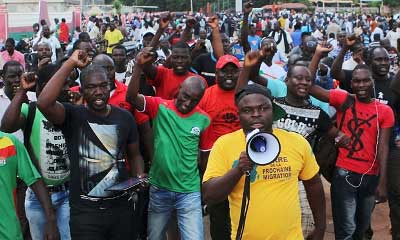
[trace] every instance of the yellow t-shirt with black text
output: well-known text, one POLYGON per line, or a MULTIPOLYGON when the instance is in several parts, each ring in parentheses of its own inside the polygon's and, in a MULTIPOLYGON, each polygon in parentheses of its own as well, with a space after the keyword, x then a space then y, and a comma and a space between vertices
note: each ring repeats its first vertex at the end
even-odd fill
MULTIPOLYGON (((273 133, 279 140, 281 147, 281 151, 276 161, 269 165, 265 166, 255 166, 250 174, 250 200, 245 227, 242 239, 261 240, 292 240, 303 239, 301 224, 301 215, 298 191, 298 180, 309 180, 317 174, 319 169, 311 148, 308 142, 299 134, 279 129, 273 129, 273 133)), ((240 153, 245 150, 246 144, 244 132, 242 129, 220 137, 214 144, 209 157, 206 171, 203 178, 203 182, 215 177, 222 176, 238 164, 240 153)), ((232 239, 236 239, 236 233, 239 221, 245 176, 243 176, 229 195, 230 213, 232 225, 232 239)))

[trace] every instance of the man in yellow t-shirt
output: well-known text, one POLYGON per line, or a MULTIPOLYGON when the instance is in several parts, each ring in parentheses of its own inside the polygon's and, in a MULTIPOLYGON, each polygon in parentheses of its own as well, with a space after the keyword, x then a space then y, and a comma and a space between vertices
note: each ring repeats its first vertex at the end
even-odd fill
POLYGON ((110 29, 105 32, 104 38, 106 41, 107 50, 107 54, 111 54, 112 52, 113 47, 114 47, 117 45, 122 43, 124 38, 120 30, 119 30, 115 28, 115 24, 116 23, 112 22, 110 24, 110 29))
POLYGON ((203 196, 207 204, 215 203, 229 197, 232 230, 231 237, 235 240, 240 216, 246 170, 250 172, 250 200, 242 239, 261 240, 284 240, 288 239, 292 240, 303 239, 301 224, 301 215, 299 201, 298 179, 303 180, 316 223, 315 229, 309 237, 313 239, 323 239, 326 223, 325 216, 325 200, 322 183, 318 173, 319 169, 309 143, 299 134, 277 129, 272 129, 272 104, 268 90, 253 84, 246 86, 235 94, 235 99, 239 112, 239 117, 242 129, 219 138, 214 145, 210 154, 206 171, 203 178, 203 196), (263 166, 256 166, 248 158, 245 151, 246 145, 245 134, 257 128, 262 131, 272 133, 278 138, 281 146, 281 151, 276 161, 269 165, 263 166))

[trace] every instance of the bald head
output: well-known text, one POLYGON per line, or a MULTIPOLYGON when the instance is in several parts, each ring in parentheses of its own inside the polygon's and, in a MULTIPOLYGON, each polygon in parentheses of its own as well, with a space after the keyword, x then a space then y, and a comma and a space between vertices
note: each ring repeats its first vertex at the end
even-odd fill
POLYGON ((98 65, 104 68, 107 74, 107 77, 110 83, 111 89, 112 91, 115 87, 115 83, 114 85, 115 79, 115 69, 114 62, 111 57, 105 54, 99 54, 94 57, 92 61, 94 63, 92 64, 98 65))
POLYGON ((101 65, 105 63, 112 63, 110 64, 114 65, 113 62, 112 58, 106 54, 99 54, 93 58, 93 64, 101 65))
POLYGON ((197 76, 192 76, 187 78, 181 83, 181 87, 185 86, 186 87, 193 89, 197 89, 204 92, 206 88, 205 84, 203 80, 197 76))
POLYGON ((40 42, 38 45, 38 47, 46 47, 51 48, 50 44, 47 42, 40 42))
POLYGON ((184 114, 188 113, 194 109, 201 99, 203 95, 206 88, 206 85, 204 81, 200 78, 196 76, 191 76, 186 79, 181 83, 177 97, 175 103, 176 107, 178 111, 184 114))

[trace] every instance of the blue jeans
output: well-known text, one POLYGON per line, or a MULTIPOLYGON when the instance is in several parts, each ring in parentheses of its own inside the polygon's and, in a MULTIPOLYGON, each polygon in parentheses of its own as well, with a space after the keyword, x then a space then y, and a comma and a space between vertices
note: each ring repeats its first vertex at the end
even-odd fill
POLYGON ((363 237, 370 224, 371 216, 375 200, 375 193, 378 183, 379 177, 372 175, 366 175, 363 177, 361 185, 357 188, 354 187, 349 184, 350 183, 356 186, 360 183, 362 175, 340 168, 336 168, 334 172, 331 184, 331 195, 332 213, 334 225, 335 237, 336 240, 353 240, 363 239, 363 237))
MULTIPOLYGON (((32 240, 40 240, 44 239, 44 231, 46 223, 46 219, 45 214, 40 202, 37 198, 34 192, 29 188, 26 190, 25 205, 26 216, 29 222, 30 229, 32 240)), ((51 198, 53 206, 57 219, 57 224, 60 234, 61 240, 71 240, 70 233, 69 221, 70 217, 69 196, 69 191, 61 191, 57 192, 51 193, 51 198)))
POLYGON ((167 224, 173 210, 176 210, 176 212, 180 234, 182 240, 203 240, 203 224, 202 217, 201 196, 200 192, 186 193, 179 193, 166 190, 154 186, 150 186, 150 197, 148 213, 148 234, 149 240, 159 240, 164 238, 167 224))

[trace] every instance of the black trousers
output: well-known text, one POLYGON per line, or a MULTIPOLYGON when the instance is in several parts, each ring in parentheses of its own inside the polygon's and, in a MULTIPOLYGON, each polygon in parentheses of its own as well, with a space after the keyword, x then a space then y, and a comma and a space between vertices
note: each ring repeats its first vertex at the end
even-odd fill
POLYGON ((391 152, 388 159, 387 175, 388 187, 388 196, 390 212, 390 216, 392 232, 392 240, 400 240, 400 148, 394 147, 391 152))
POLYGON ((211 238, 214 240, 230 240, 231 238, 231 224, 229 207, 229 203, 228 199, 225 200, 219 203, 209 206, 208 205, 208 210, 210 218, 210 230, 211 238))
POLYGON ((114 205, 109 203, 99 206, 96 204, 96 208, 86 208, 82 207, 78 208, 71 206, 70 222, 71 238, 74 240, 129 240, 136 239, 133 237, 134 231, 134 214, 133 203, 126 200, 123 204, 119 203, 114 205))
POLYGON ((24 240, 31 240, 31 238, 28 220, 26 219, 25 208, 25 195, 27 188, 26 184, 19 178, 17 178, 16 199, 16 205, 18 216, 19 221, 21 226, 22 235, 24 240))

